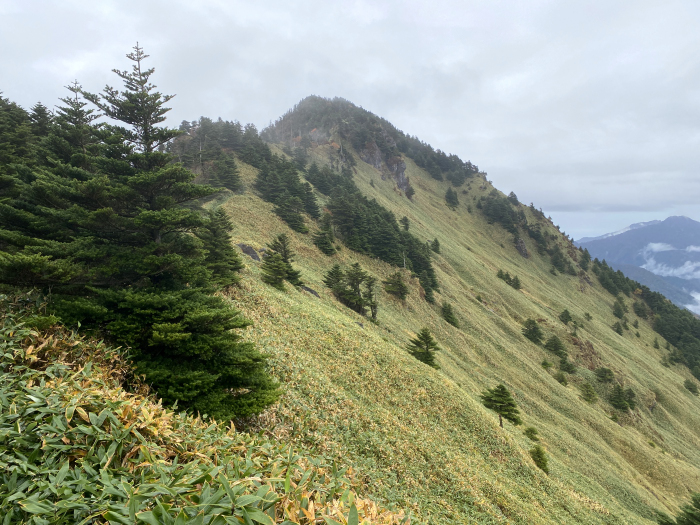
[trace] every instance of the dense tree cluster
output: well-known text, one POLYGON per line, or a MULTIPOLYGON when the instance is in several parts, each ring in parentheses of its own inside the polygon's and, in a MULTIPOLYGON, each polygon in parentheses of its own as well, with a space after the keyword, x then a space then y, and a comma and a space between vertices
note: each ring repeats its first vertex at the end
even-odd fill
POLYGON ((241 264, 228 239, 230 223, 221 209, 207 215, 195 203, 217 191, 210 186, 193 184, 194 175, 161 149, 180 132, 162 126, 170 97, 160 94, 149 81, 154 69, 145 69, 143 49, 137 48, 127 57, 134 62, 131 71, 115 71, 124 82, 123 90, 107 87, 100 95, 85 93, 75 84, 54 116, 38 105, 31 113, 4 99, 0 99, 0 281, 5 287, 36 288, 49 298, 48 310, 67 324, 93 330, 109 338, 113 343, 131 348, 137 370, 167 403, 228 419, 261 411, 279 396, 277 386, 264 371, 265 359, 251 343, 243 342, 236 331, 250 324, 226 302, 213 294, 217 286, 235 284, 241 264), (85 100, 117 124, 95 124, 96 111, 85 100))
POLYGON ((377 285, 377 279, 363 270, 359 263, 354 263, 347 270, 343 270, 337 263, 326 274, 323 281, 341 303, 362 315, 366 315, 369 308, 371 320, 376 320, 378 308, 377 285))
POLYGON ((522 286, 521 282, 518 276, 512 276, 507 272, 503 272, 500 268, 497 273, 497 277, 505 282, 512 287, 517 290, 521 288, 522 286))
POLYGON ((488 196, 480 198, 477 202, 477 208, 481 209, 483 214, 490 224, 497 223, 512 234, 516 234, 518 225, 526 226, 527 222, 524 213, 521 209, 515 210, 511 201, 496 190, 494 188, 488 196))
MULTIPOLYGON (((673 361, 685 364, 691 371, 696 378, 700 379, 700 319, 696 318, 690 311, 678 307, 672 303, 661 294, 652 291, 647 287, 626 277, 622 272, 613 270, 606 262, 594 259, 592 269, 597 276, 601 285, 613 295, 632 296, 636 298, 633 304, 633 310, 638 316, 649 320, 654 330, 664 338, 671 345, 675 348, 668 357, 673 361)), ((620 322, 620 329, 624 327, 620 322)))

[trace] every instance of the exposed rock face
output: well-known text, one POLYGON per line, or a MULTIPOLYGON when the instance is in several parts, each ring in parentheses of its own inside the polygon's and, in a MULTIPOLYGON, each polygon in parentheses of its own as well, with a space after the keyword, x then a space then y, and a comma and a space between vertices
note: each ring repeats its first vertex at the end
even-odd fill
POLYGON ((241 249, 243 253, 249 256, 254 260, 256 261, 260 261, 260 258, 258 254, 255 250, 255 249, 248 245, 241 243, 236 245, 241 249))
POLYGON ((368 142, 365 146, 359 153, 361 159, 365 162, 373 166, 374 168, 379 169, 381 168, 382 158, 381 151, 378 147, 375 142, 368 142))
POLYGON ((313 290, 313 289, 303 285, 299 287, 301 288, 301 289, 317 297, 320 297, 317 291, 313 290))
POLYGON ((524 241, 521 237, 516 240, 515 246, 520 255, 525 258, 529 258, 529 253, 527 249, 524 241))
POLYGON ((389 170, 392 174, 395 181, 399 189, 405 194, 409 186, 409 178, 405 175, 406 163, 399 157, 392 157, 387 159, 386 163, 389 170))

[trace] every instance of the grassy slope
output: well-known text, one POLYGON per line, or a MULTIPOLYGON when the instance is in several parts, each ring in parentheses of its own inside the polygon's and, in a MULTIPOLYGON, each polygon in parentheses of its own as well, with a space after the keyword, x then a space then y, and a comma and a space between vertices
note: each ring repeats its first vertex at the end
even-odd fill
MULTIPOLYGON (((411 203, 373 168, 359 161, 355 181, 363 192, 411 222, 411 231, 421 239, 439 238, 443 253, 433 259, 441 286, 436 302, 451 301, 462 324, 459 330, 442 321, 437 308, 420 299, 417 279, 410 280, 411 293, 405 305, 384 294, 381 298, 378 327, 336 303, 320 279, 335 261, 345 265, 355 261, 383 280, 396 268, 345 249, 330 259, 314 248, 310 236, 292 233, 251 190, 224 203, 236 223, 233 239, 261 249, 277 232, 290 234, 304 279, 322 298, 291 289, 282 293, 260 283, 258 265, 248 260, 242 288, 233 292, 232 299, 255 323, 247 336, 271 354, 276 374, 283 380, 287 392, 279 407, 266 416, 275 436, 308 441, 353 463, 364 478, 366 494, 411 509, 430 523, 643 523, 653 519, 651 508, 674 510, 691 492, 700 490, 699 401, 681 386, 688 372, 679 367, 664 368, 660 363, 664 351, 651 348, 655 333, 640 319, 640 339, 631 330, 621 337, 611 330, 613 298, 596 283, 591 287, 568 275, 551 276, 548 261, 538 256, 530 239, 525 239, 532 258, 524 260, 513 247, 511 236, 496 225, 487 225, 471 199, 492 190, 482 179, 473 179, 467 196, 459 190, 460 206, 454 213, 443 204, 447 184, 434 181, 407 159, 407 173, 417 191, 411 203), (551 460, 549 477, 535 467, 527 452, 532 444, 517 427, 498 428, 497 417, 479 404, 479 393, 501 381, 515 394, 526 426, 536 426, 551 460), (591 406, 581 401, 576 384, 595 378, 584 366, 609 366, 637 392, 639 409, 615 423, 609 405, 601 401, 591 406), (529 317, 543 319, 544 332, 559 334, 580 369, 565 388, 539 365, 543 358, 558 360, 520 336, 521 321, 529 317), (443 347, 437 359, 443 370, 436 372, 408 356, 403 347, 420 327, 428 326, 443 347), (577 334, 592 343, 594 351, 580 352, 557 315, 566 307, 586 327, 577 334), (524 288, 518 292, 495 277, 498 268, 519 276, 524 288), (584 322, 585 311, 594 318, 584 322), (486 304, 474 300, 479 293, 486 304)), ((255 169, 243 165, 243 178, 250 189, 255 169)), ((313 153, 322 163, 328 154, 321 146, 313 153)))

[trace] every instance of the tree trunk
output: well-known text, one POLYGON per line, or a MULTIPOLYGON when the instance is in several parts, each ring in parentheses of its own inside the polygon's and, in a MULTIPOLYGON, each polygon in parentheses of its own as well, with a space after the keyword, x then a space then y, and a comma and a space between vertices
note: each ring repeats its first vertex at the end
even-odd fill
POLYGON ((499 414, 499 423, 501 428, 503 428, 503 423, 501 414, 499 414))

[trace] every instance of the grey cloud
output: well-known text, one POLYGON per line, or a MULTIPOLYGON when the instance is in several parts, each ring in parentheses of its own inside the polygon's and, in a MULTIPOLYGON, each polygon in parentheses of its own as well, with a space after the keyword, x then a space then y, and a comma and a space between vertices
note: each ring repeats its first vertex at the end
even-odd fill
POLYGON ((700 219, 700 181, 696 172, 700 162, 700 32, 700 4, 686 1, 557 2, 543 1, 332 2, 152 1, 10 1, 0 4, 4 24, 0 45, 8 51, 0 56, 0 91, 27 108, 39 100, 51 106, 64 94, 61 88, 76 78, 92 92, 118 81, 109 69, 129 67, 123 56, 137 40, 146 48, 157 71, 154 81, 164 93, 175 93, 170 125, 204 115, 267 125, 308 94, 345 97, 437 147, 478 164, 502 191, 515 191, 522 202, 533 202, 578 237, 614 231, 629 224, 678 214, 700 219))

